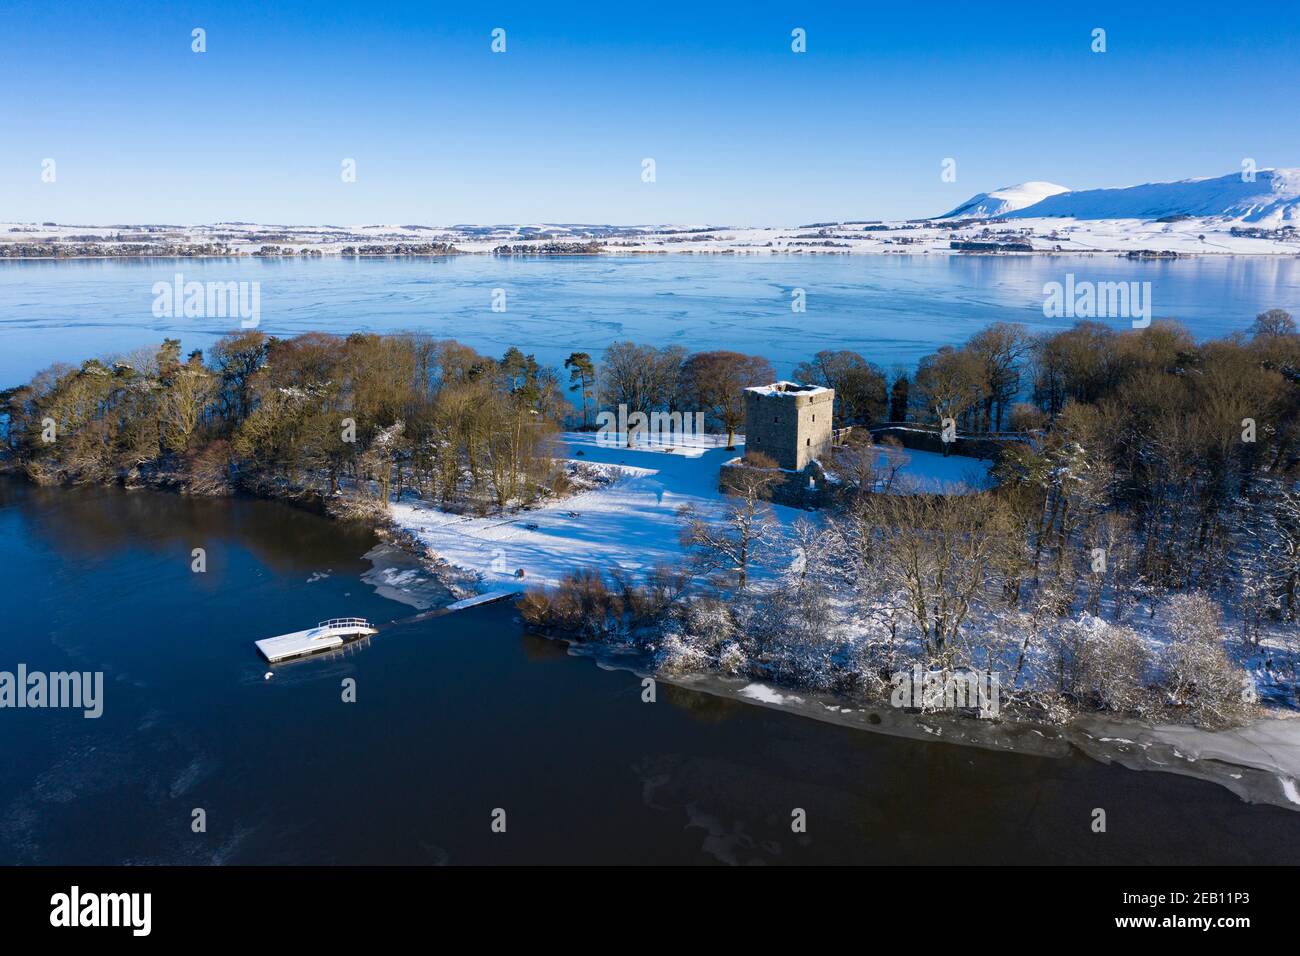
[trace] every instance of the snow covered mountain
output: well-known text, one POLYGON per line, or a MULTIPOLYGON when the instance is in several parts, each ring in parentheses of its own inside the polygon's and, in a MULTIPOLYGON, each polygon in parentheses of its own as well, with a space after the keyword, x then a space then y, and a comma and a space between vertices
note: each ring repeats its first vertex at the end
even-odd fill
POLYGON ((1006 218, 1069 217, 1082 220, 1115 219, 1151 220, 1174 216, 1229 219, 1274 226, 1300 222, 1300 168, 1258 170, 1251 181, 1244 181, 1242 172, 1219 177, 1146 184, 1137 186, 1061 192, 1030 205, 1023 205, 1002 213, 991 213, 1006 218))
POLYGON ((1044 181, 1031 181, 979 194, 972 197, 964 204, 938 218, 989 218, 998 216, 1036 204, 1051 196, 1069 192, 1069 188, 1044 181))

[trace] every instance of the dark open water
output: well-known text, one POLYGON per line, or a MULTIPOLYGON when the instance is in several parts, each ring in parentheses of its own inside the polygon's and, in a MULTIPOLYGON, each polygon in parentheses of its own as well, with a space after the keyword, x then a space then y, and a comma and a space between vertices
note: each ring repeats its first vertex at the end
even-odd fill
POLYGON ((105 670, 105 715, 88 721, 77 711, 0 710, 0 863, 717 863, 1293 863, 1300 858, 1300 813, 1244 803, 1216 784, 1101 765, 1082 756, 1051 758, 993 752, 867 733, 660 684, 658 704, 641 703, 639 678, 567 655, 562 645, 524 634, 506 603, 390 629, 346 655, 279 667, 270 682, 251 642, 335 615, 354 614, 385 622, 413 613, 360 581, 373 535, 280 504, 257 501, 208 501, 113 489, 43 489, 0 479, 0 595, 7 623, 0 637, 0 669, 105 670), (190 572, 193 547, 207 548, 208 573, 190 572), (808 833, 790 833, 790 812, 807 810, 808 833), (1108 833, 1090 832, 1091 811, 1107 809, 1108 833), (356 679, 358 702, 342 704, 340 681, 356 679), (207 833, 189 829, 195 807, 207 810, 207 833), (494 808, 506 809, 506 834, 489 830, 494 808))

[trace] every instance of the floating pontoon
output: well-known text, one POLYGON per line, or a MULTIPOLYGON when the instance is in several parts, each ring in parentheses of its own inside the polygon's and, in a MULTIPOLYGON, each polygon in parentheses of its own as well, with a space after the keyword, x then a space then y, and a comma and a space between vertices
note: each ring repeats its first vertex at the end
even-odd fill
POLYGON ((274 663, 337 648, 351 641, 376 634, 378 630, 365 619, 351 617, 331 619, 319 623, 316 627, 261 640, 255 642, 258 649, 269 662, 274 663))

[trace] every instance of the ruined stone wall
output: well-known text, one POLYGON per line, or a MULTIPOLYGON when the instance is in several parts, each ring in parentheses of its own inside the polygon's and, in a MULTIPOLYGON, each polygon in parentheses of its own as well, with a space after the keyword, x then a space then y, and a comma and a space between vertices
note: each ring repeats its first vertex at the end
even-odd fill
MULTIPOLYGON (((827 482, 823 471, 815 463, 802 472, 782 471, 776 472, 777 479, 767 491, 766 499, 772 503, 798 509, 814 510, 829 504, 834 494, 834 489, 827 482)), ((728 463, 721 466, 718 489, 725 494, 731 493, 726 480, 727 468, 740 467, 738 458, 735 463, 728 463)))

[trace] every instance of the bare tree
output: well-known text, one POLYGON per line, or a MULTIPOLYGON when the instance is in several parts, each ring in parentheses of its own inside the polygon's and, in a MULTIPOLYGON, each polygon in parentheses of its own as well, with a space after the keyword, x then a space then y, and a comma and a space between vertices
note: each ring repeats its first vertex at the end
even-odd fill
POLYGON ((216 382, 211 372, 199 362, 191 361, 176 368, 170 375, 166 384, 159 393, 159 408, 160 428, 163 442, 168 449, 180 452, 187 451, 196 439, 203 424, 209 405, 217 394, 216 382))
POLYGON ((769 362, 761 357, 726 351, 712 351, 692 354, 682 367, 683 391, 699 410, 708 412, 720 423, 727 433, 727 448, 733 448, 736 429, 744 422, 744 388, 771 383, 776 376, 769 362))
POLYGON ((857 524, 864 530, 857 547, 871 549, 885 589, 905 595, 905 609, 929 654, 946 661, 974 606, 993 581, 996 551, 1014 545, 1014 524, 992 495, 874 495, 859 500, 857 524))
POLYGON ((1272 309, 1258 315, 1250 330, 1254 337, 1295 335, 1297 331, 1297 325, 1290 313, 1281 309, 1272 309))
MULTIPOLYGON (((912 399, 917 406, 925 410, 932 421, 941 424, 949 418, 955 424, 988 394, 987 378, 983 361, 973 353, 945 346, 935 353, 922 359, 913 384, 912 399)), ((949 443, 944 443, 945 457, 949 452, 949 443)))
POLYGON ((824 350, 818 352, 810 362, 803 362, 796 366, 793 373, 797 381, 832 388, 835 392, 835 417, 840 424, 867 424, 884 418, 887 405, 887 390, 885 375, 856 352, 845 350, 824 350))
POLYGON ((1001 430, 1004 416, 1010 404, 1021 390, 1020 363, 1033 346, 1033 340, 1021 324, 998 322, 988 326, 971 338, 966 347, 983 365, 984 380, 983 413, 982 427, 986 431, 1001 430))
POLYGON ((755 452, 741 462, 723 468, 722 482, 729 499, 720 516, 702 515, 687 505, 679 512, 685 523, 681 538, 683 546, 692 552, 697 569, 705 575, 735 575, 736 591, 743 591, 747 585, 750 567, 758 551, 773 539, 778 527, 768 501, 773 485, 783 478, 774 460, 755 452))
POLYGON ((866 440, 849 442, 832 450, 828 464, 835 476, 855 494, 889 493, 894 487, 900 473, 912 459, 899 441, 891 436, 887 436, 878 444, 871 443, 869 435, 866 440))

